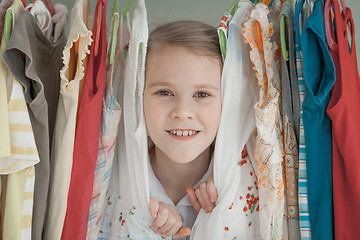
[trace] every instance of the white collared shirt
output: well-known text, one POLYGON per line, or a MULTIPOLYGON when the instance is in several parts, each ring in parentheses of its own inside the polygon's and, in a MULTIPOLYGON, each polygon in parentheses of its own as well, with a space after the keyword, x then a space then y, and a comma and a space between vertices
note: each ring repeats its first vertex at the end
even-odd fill
MULTIPOLYGON (((183 222, 183 226, 189 227, 191 229, 197 217, 197 213, 193 207, 191 203, 187 194, 175 205, 171 199, 170 199, 162 185, 158 179, 155 175, 149 161, 149 176, 150 196, 157 198, 158 201, 167 203, 169 205, 175 206, 182 218, 183 222)), ((209 177, 213 174, 213 158, 212 158, 207 171, 194 187, 196 190, 202 182, 207 182, 209 177)))

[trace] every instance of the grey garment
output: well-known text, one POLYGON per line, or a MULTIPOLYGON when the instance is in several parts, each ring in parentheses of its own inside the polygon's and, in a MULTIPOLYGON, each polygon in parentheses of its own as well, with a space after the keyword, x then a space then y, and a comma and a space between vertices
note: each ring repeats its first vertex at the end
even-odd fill
POLYGON ((287 18, 286 31, 285 35, 287 46, 286 46, 289 53, 289 60, 285 61, 282 57, 281 63, 282 69, 281 77, 282 81, 282 95, 283 113, 289 116, 292 123, 295 127, 296 140, 299 142, 300 130, 300 110, 301 112, 299 89, 298 80, 296 71, 296 67, 294 39, 294 32, 293 15, 291 14, 291 10, 290 3, 284 2, 281 12, 280 17, 283 13, 287 18))
POLYGON ((35 167, 35 180, 34 199, 32 229, 32 240, 42 239, 42 234, 47 203, 50 173, 50 150, 52 137, 55 123, 60 84, 60 70, 63 66, 62 57, 62 51, 65 45, 65 37, 61 36, 57 43, 52 43, 48 39, 42 32, 33 16, 29 12, 24 11, 15 27, 9 42, 4 51, 3 60, 13 75, 24 88, 24 94, 29 112, 30 118, 34 133, 36 145, 39 153, 40 161, 35 167))
POLYGON ((283 13, 290 19, 288 32, 289 40, 289 50, 288 48, 289 54, 290 76, 291 87, 292 97, 293 112, 294 120, 295 132, 297 141, 299 144, 300 138, 300 119, 301 105, 300 100, 299 89, 298 78, 296 70, 296 59, 295 40, 294 35, 295 37, 295 31, 294 26, 293 15, 291 14, 291 10, 290 3, 286 3, 284 7, 284 9, 288 9, 283 13))
POLYGON ((286 62, 282 56, 281 63, 281 74, 282 96, 282 109, 284 129, 284 140, 286 179, 287 185, 286 190, 288 207, 287 205, 288 229, 289 239, 301 240, 299 220, 299 214, 297 198, 291 196, 297 196, 297 189, 299 161, 298 148, 300 128, 300 99, 298 87, 298 81, 296 73, 295 59, 294 38, 293 24, 290 5, 287 1, 282 6, 280 17, 283 13, 287 18, 287 23, 285 29, 286 33, 285 36, 290 59, 286 62))

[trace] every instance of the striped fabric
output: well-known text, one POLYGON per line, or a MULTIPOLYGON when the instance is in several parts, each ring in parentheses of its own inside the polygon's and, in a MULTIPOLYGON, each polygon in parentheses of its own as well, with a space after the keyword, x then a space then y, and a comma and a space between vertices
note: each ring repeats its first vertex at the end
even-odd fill
MULTIPOLYGON (((307 185, 306 159, 306 150, 304 129, 303 120, 303 110, 301 109, 300 121, 299 152, 299 187, 298 191, 299 201, 299 211, 300 231, 302 240, 308 240, 312 239, 311 233, 310 216, 309 208, 308 204, 307 185)), ((299 45, 297 40, 295 40, 296 60, 297 73, 299 86, 300 101, 301 107, 303 101, 305 97, 305 90, 303 70, 303 66, 301 48, 299 45)))
MULTIPOLYGON (((35 172, 34 165, 39 162, 38 154, 27 108, 22 87, 16 80, 13 80, 13 85, 10 100, 8 104, 10 137, 11 143, 11 156, 1 160, 1 169, 2 173, 11 173, 7 176, 6 199, 5 205, 4 226, 3 239, 31 239, 31 230, 33 206, 33 200, 35 180, 35 172)), ((9 72, 9 78, 13 78, 9 72)))
POLYGON ((24 96, 22 86, 14 79, 13 86, 11 96, 8 105, 9 123, 10 137, 11 151, 11 155, 7 157, 0 158, 0 174, 5 174, 14 173, 21 170, 34 165, 40 161, 39 159, 29 115, 24 96))
POLYGON ((22 215, 21 224, 21 238, 19 239, 26 240, 31 238, 31 233, 33 205, 34 194, 35 176, 35 166, 31 166, 26 169, 25 168, 26 180, 23 201, 22 215))

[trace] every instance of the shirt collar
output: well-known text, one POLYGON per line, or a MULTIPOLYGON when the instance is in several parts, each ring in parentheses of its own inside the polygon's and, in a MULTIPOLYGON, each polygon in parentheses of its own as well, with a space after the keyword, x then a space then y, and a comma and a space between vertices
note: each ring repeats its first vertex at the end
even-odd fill
MULTIPOLYGON (((170 205, 178 207, 179 206, 192 206, 192 205, 187 194, 176 204, 178 205, 174 205, 173 201, 167 195, 165 190, 160 182, 154 173, 151 165, 149 160, 148 165, 149 176, 150 190, 150 196, 155 197, 156 197, 159 202, 163 201, 164 202, 170 205)), ((207 181, 210 176, 213 172, 213 155, 210 162, 208 170, 206 172, 194 187, 195 189, 199 188, 200 184, 207 181)))

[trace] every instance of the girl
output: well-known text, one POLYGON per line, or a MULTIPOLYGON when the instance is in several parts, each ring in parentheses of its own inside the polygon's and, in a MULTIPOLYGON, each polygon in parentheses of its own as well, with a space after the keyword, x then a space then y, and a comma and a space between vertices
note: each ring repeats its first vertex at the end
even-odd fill
POLYGON ((146 63, 144 97, 144 113, 147 130, 154 145, 149 151, 150 159, 149 173, 150 191, 150 214, 155 219, 151 227, 155 233, 161 233, 163 237, 183 238, 191 233, 191 228, 201 207, 207 212, 214 208, 217 194, 212 176, 212 144, 215 139, 219 124, 221 112, 221 97, 220 84, 222 69, 222 60, 217 32, 215 28, 199 22, 191 21, 177 21, 160 27, 151 33, 149 37, 146 63))

